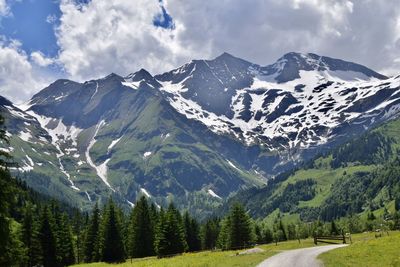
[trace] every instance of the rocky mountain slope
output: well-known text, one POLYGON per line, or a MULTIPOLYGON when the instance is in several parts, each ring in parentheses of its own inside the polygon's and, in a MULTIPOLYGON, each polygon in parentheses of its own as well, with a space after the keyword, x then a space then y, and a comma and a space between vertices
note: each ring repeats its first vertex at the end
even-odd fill
POLYGON ((122 203, 129 204, 142 194, 149 196, 160 206, 172 199, 180 205, 199 212, 210 209, 232 194, 243 188, 262 185, 269 178, 296 165, 299 161, 307 159, 379 124, 397 116, 400 106, 400 76, 388 78, 365 67, 357 64, 312 54, 288 53, 273 64, 266 66, 257 65, 225 53, 213 60, 195 60, 167 73, 153 76, 144 69, 124 77, 114 74, 100 79, 79 83, 68 80, 58 80, 32 97, 26 105, 18 107, 1 97, 0 108, 6 119, 7 129, 11 138, 10 145, 3 148, 12 151, 20 166, 19 173, 32 187, 59 197, 85 208, 91 207, 93 201, 102 200, 111 194, 122 203))

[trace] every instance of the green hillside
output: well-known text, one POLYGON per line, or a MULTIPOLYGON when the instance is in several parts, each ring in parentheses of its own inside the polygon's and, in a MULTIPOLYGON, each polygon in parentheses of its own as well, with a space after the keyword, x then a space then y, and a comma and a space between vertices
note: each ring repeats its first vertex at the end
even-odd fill
POLYGON ((355 214, 366 214, 371 211, 381 215, 384 210, 393 211, 398 205, 400 197, 400 152, 399 148, 400 142, 400 120, 396 119, 369 131, 365 134, 340 146, 329 152, 316 158, 289 172, 276 176, 266 187, 244 190, 231 199, 229 203, 237 201, 244 203, 251 214, 256 217, 262 218, 275 217, 279 214, 291 218, 299 218, 305 221, 320 219, 328 221, 355 214))

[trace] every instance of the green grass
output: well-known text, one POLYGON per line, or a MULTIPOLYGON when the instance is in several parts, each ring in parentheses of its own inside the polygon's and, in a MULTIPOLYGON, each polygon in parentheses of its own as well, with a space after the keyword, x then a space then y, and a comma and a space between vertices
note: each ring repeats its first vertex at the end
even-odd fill
POLYGON ((238 251, 224 251, 212 252, 186 253, 180 256, 170 258, 158 259, 153 257, 142 259, 137 259, 132 261, 128 260, 127 262, 120 264, 115 264, 97 263, 76 265, 74 266, 91 267, 98 267, 109 266, 126 267, 130 266, 141 267, 184 267, 188 266, 192 267, 237 266, 255 266, 263 260, 276 254, 283 250, 295 249, 314 246, 313 242, 310 238, 306 240, 302 240, 300 244, 296 241, 291 241, 279 243, 276 247, 275 244, 262 245, 258 247, 264 250, 263 252, 243 255, 237 255, 238 251))
MULTIPOLYGON (((274 192, 275 195, 283 191, 284 188, 290 183, 294 183, 301 180, 312 179, 316 181, 316 196, 312 199, 308 201, 299 201, 299 207, 317 207, 321 205, 328 196, 329 196, 332 184, 338 179, 342 177, 344 173, 351 174, 362 171, 367 172, 371 171, 377 166, 371 165, 367 166, 363 165, 359 165, 357 166, 350 166, 342 168, 333 169, 329 168, 324 168, 300 170, 283 182, 279 189, 274 192)), ((321 165, 326 165, 325 159, 320 158, 319 161, 325 163, 321 163, 321 165)))
POLYGON ((375 238, 374 233, 367 233, 355 235, 353 237, 353 242, 350 246, 333 250, 320 255, 319 257, 324 263, 326 267, 371 267, 380 266, 378 267, 395 266, 400 266, 400 232, 389 232, 389 235, 383 234, 381 238, 375 238))

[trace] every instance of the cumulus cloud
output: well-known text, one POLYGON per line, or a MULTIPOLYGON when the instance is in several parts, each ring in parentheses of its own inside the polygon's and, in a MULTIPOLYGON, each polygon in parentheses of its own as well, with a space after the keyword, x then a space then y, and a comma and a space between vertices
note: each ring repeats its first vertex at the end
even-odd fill
POLYGON ((400 54, 399 47, 399 24, 400 12, 398 3, 389 0, 383 1, 315 0, 292 0, 288 1, 270 0, 253 0, 243 1, 237 0, 209 1, 193 1, 169 0, 168 8, 174 19, 185 25, 185 30, 181 35, 183 42, 197 45, 199 49, 204 46, 209 48, 211 55, 215 55, 225 50, 257 63, 266 64, 274 61, 281 55, 289 51, 310 52, 341 58, 358 62, 379 70, 395 65, 393 61, 400 54))
POLYGON ((153 73, 160 73, 187 62, 194 58, 211 58, 225 51, 259 64, 271 63, 284 53, 292 51, 309 52, 351 60, 379 70, 399 69, 399 64, 396 59, 400 53, 400 14, 398 5, 392 1, 306 0, 292 0, 288 1, 272 0, 223 0, 219 1, 175 0, 163 1, 164 6, 173 19, 174 27, 164 29, 154 26, 152 21, 162 13, 158 1, 139 0, 132 2, 119 0, 101 1, 92 1, 85 5, 77 5, 73 0, 64 0, 61 4, 62 16, 57 30, 58 42, 60 47, 59 62, 72 77, 80 79, 95 78, 112 72, 126 74, 144 66, 153 73))
POLYGON ((35 92, 44 87, 44 85, 50 81, 40 75, 36 75, 36 71, 29 61, 27 54, 21 49, 21 44, 15 40, 6 40, 3 36, 0 40, 0 94, 7 97, 13 101, 19 103, 28 99, 35 92))
POLYGON ((39 51, 35 51, 30 54, 30 56, 31 60, 36 64, 41 67, 46 67, 54 63, 54 60, 45 56, 42 52, 39 51))
MULTIPOLYGON (((117 0, 80 2, 73 0, 60 0, 61 15, 55 28, 59 52, 56 58, 49 59, 39 52, 32 52, 28 58, 25 53, 17 49, 13 50, 18 64, 27 63, 32 68, 59 65, 71 79, 82 80, 101 77, 113 72, 124 75, 144 67, 154 74, 177 67, 193 59, 213 58, 225 51, 258 64, 270 64, 285 53, 292 51, 310 52, 357 62, 387 74, 395 74, 400 72, 400 5, 392 0, 373 1, 337 0, 230 0, 210 1, 188 0, 137 0, 133 1, 117 0)), ((5 6, 5 0, 0 0, 0 12, 11 12, 5 6)), ((2 49, 11 49, 3 45, 2 49)), ((50 23, 55 18, 49 18, 50 23)))
POLYGON ((61 3, 62 15, 60 19, 60 24, 56 31, 60 51, 58 60, 72 77, 80 79, 94 78, 114 72, 121 74, 127 74, 135 71, 142 67, 154 72, 171 68, 193 56, 192 51, 181 44, 179 35, 185 27, 180 23, 175 23, 172 30, 153 26, 153 20, 162 10, 158 1, 141 0, 131 1, 116 0, 102 1, 92 1, 85 5, 78 5, 73 1, 66 0, 61 3))

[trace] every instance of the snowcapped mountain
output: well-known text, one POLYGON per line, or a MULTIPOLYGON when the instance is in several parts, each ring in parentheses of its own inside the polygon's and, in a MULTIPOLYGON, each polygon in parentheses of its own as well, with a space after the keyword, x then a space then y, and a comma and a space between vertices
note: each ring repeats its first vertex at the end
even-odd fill
POLYGON ((212 61, 196 60, 168 73, 156 76, 162 85, 161 89, 173 107, 188 118, 200 121, 215 133, 231 135, 249 145, 255 143, 266 146, 269 150, 292 149, 302 149, 327 143, 353 126, 368 128, 397 112, 399 102, 398 93, 400 78, 388 78, 363 66, 341 60, 310 54, 288 53, 273 64, 264 67, 244 61, 225 53, 212 61))
POLYGON ((64 79, 56 81, 32 97, 28 104, 19 108, 4 98, 0 98, 0 110, 5 117, 8 131, 11 138, 10 146, 2 148, 11 151, 20 165, 21 177, 33 187, 78 205, 85 209, 90 207, 94 201, 100 201, 112 194, 121 203, 130 204, 140 195, 146 195, 162 206, 172 199, 179 205, 189 207, 194 212, 212 207, 241 188, 262 184, 270 177, 295 165, 300 160, 310 158, 318 152, 342 142, 398 115, 400 107, 400 76, 389 78, 357 64, 312 54, 288 53, 271 65, 260 66, 225 53, 212 60, 195 60, 167 73, 154 76, 143 69, 124 77, 113 73, 101 79, 79 83, 64 79))

